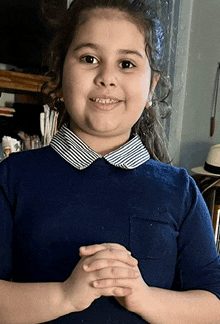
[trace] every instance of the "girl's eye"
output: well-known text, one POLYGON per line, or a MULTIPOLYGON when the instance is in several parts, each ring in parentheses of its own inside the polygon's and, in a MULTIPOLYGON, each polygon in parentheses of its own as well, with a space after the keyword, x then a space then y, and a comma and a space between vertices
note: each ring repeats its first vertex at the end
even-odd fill
POLYGON ((89 64, 97 64, 98 62, 98 61, 95 57, 88 55, 86 57, 85 55, 82 59, 82 61, 83 61, 89 64))
POLYGON ((127 60, 123 61, 120 63, 120 66, 124 69, 129 69, 135 67, 135 65, 129 61, 125 61, 127 60))

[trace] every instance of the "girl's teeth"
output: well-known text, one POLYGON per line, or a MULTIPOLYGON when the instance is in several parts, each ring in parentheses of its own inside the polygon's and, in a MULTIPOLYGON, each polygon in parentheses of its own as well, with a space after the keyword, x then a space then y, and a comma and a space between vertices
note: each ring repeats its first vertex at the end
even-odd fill
POLYGON ((97 99, 93 99, 93 101, 103 104, 115 103, 118 102, 117 100, 109 99, 95 98, 97 99))

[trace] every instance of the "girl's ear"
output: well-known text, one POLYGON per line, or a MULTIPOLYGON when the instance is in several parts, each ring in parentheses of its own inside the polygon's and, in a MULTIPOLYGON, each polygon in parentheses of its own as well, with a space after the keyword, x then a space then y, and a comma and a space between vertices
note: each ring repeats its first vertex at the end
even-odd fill
POLYGON ((154 74, 151 81, 150 89, 147 102, 146 104, 146 108, 149 108, 152 104, 152 98, 157 84, 160 78, 160 74, 158 73, 154 73, 154 74))
POLYGON ((152 78, 150 90, 150 93, 153 94, 157 84, 160 78, 160 74, 158 73, 154 73, 153 77, 152 78))

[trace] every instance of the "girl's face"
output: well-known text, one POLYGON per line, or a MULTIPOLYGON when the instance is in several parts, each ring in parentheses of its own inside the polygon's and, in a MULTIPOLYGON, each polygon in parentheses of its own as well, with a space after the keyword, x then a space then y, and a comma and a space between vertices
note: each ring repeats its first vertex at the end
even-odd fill
POLYGON ((151 80, 151 71, 145 49, 145 38, 136 25, 126 18, 125 14, 117 10, 111 9, 98 9, 90 11, 90 17, 86 22, 79 26, 73 41, 69 49, 64 63, 63 78, 63 96, 66 108, 70 116, 70 129, 90 146, 91 140, 102 139, 106 140, 111 139, 115 146, 119 146, 125 143, 129 139, 131 128, 139 118, 148 100, 151 80))

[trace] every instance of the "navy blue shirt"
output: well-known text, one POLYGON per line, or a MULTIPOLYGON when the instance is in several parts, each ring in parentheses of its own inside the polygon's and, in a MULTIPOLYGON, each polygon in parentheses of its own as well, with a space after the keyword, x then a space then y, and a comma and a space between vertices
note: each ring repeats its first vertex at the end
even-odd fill
MULTIPOLYGON (((116 242, 125 246, 139 262, 139 268, 146 283, 150 286, 181 291, 195 289, 202 289, 210 291, 220 298, 220 260, 214 242, 214 237, 210 216, 205 203, 197 187, 186 171, 150 159, 136 168, 129 170, 115 167, 103 158, 98 158, 88 167, 82 170, 78 170, 65 160, 50 146, 42 149, 13 154, 0 164, 0 278, 6 280, 12 279, 18 282, 44 282, 63 281, 68 278, 79 259, 78 250, 80 246, 110 242, 116 242)), ((64 316, 50 323, 94 323, 101 324, 146 323, 138 315, 129 312, 117 303, 116 299, 103 297, 97 300, 86 310, 64 316)))

